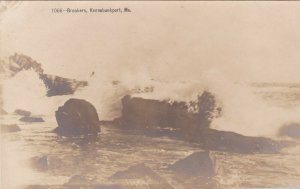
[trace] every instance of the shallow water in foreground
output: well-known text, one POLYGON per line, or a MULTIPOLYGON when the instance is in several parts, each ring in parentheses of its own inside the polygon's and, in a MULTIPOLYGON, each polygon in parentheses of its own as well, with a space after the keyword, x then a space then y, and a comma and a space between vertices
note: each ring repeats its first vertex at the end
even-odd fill
MULTIPOLYGON (((143 163, 148 166, 156 172, 175 188, 198 188, 198 178, 178 178, 165 168, 176 161, 183 158, 196 151, 202 150, 200 145, 177 140, 170 139, 167 137, 151 137, 143 135, 133 131, 122 132, 118 130, 107 127, 103 127, 101 132, 97 138, 92 138, 88 140, 81 138, 75 138, 71 139, 57 136, 52 130, 56 127, 56 123, 52 120, 46 118, 47 122, 41 123, 26 124, 18 122, 19 116, 9 116, 1 117, 3 122, 18 123, 21 129, 21 132, 2 134, 2 143, 4 158, 7 166, 3 173, 8 169, 11 174, 6 175, 16 175, 22 166, 22 171, 21 178, 14 177, 9 184, 11 188, 21 185, 61 185, 67 182, 72 175, 84 175, 94 178, 99 183, 110 184, 114 182, 108 178, 118 171, 124 170, 131 166, 139 163, 143 163), (44 156, 44 155, 55 160, 58 165, 51 167, 47 172, 39 172, 31 169, 28 163, 29 158, 36 156, 44 156)), ((214 152, 217 160, 218 174, 212 179, 217 182, 224 188, 248 188, 300 186, 300 141, 296 141, 298 145, 284 149, 280 154, 254 154, 249 155, 220 152, 214 152)))

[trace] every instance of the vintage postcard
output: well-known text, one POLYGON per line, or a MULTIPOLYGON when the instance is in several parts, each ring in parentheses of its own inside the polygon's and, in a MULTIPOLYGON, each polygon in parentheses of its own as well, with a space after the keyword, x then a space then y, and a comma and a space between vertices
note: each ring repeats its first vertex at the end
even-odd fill
POLYGON ((1 189, 234 189, 267 188, 295 189, 300 187, 300 1, 0 1, 0 63, 1 189))

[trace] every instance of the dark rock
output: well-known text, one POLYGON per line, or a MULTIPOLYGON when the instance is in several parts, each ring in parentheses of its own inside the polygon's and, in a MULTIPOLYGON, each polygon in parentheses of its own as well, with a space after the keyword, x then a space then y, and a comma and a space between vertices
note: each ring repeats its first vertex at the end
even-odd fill
POLYGON ((225 151, 248 154, 251 153, 277 153, 285 146, 278 142, 268 138, 260 137, 244 136, 233 132, 213 130, 214 129, 202 129, 196 132, 192 135, 189 136, 194 139, 194 140, 203 144, 203 148, 207 150, 225 151))
POLYGON ((69 79, 57 76, 55 76, 44 74, 40 74, 40 78, 44 83, 48 90, 47 92, 47 96, 48 96, 67 95, 74 94, 75 91, 79 88, 87 86, 89 84, 85 81, 78 81, 74 79, 69 79))
POLYGON ((48 156, 44 155, 46 156, 36 156, 31 158, 29 163, 30 163, 31 168, 33 168, 34 170, 43 171, 41 172, 45 171, 57 169, 60 169, 64 167, 64 163, 59 157, 53 156, 48 156))
POLYGON ((89 84, 85 81, 78 81, 74 79, 71 79, 45 74, 41 64, 37 62, 28 56, 22 54, 18 54, 16 53, 12 56, 10 56, 8 69, 11 71, 12 75, 13 76, 23 70, 34 70, 38 75, 45 85, 47 89, 47 96, 65 95, 74 94, 74 93, 78 88, 87 86, 89 84))
POLYGON ((48 157, 46 156, 40 156, 42 157, 37 156, 36 157, 32 157, 30 160, 30 164, 32 168, 38 171, 39 171, 43 172, 48 170, 48 157))
POLYGON ((33 117, 29 116, 31 117, 27 116, 29 117, 23 117, 19 119, 20 121, 25 122, 33 123, 34 122, 44 122, 44 119, 39 117, 33 117))
POLYGON ((293 138, 300 138, 300 124, 298 123, 290 123, 292 124, 285 125, 282 127, 280 129, 278 133, 279 136, 287 136, 293 138))
POLYGON ((175 102, 171 103, 167 101, 162 101, 150 99, 146 99, 135 97, 125 96, 122 100, 122 115, 119 121, 122 126, 126 128, 127 127, 142 129, 146 128, 161 127, 183 128, 187 126, 191 127, 202 128, 209 128, 212 118, 221 110, 217 108, 214 96, 210 93, 205 91, 199 98, 197 102, 192 102, 190 103, 192 107, 190 107, 184 102, 175 102), (189 111, 189 108, 193 108, 195 111, 189 111))
POLYGON ((9 125, 1 125, 1 132, 4 133, 8 133, 21 131, 21 130, 17 124, 13 124, 9 125))
POLYGON ((245 136, 232 132, 214 130, 209 128, 210 125, 213 118, 219 116, 221 112, 221 108, 217 106, 214 96, 210 93, 205 91, 199 97, 197 102, 190 102, 190 106, 188 107, 185 102, 178 102, 170 103, 166 101, 163 101, 126 96, 122 100, 122 116, 110 123, 117 125, 122 129, 140 129, 146 132, 160 128, 159 131, 166 128, 175 128, 172 130, 168 131, 168 136, 189 141, 196 142, 202 144, 204 150, 224 151, 240 153, 277 153, 285 146, 281 143, 264 137, 255 137, 245 136), (188 111, 188 108, 194 109, 194 111, 188 111))
POLYGON ((23 116, 30 116, 31 114, 31 112, 29 111, 24 110, 20 109, 16 109, 14 112, 15 114, 23 116))
MULTIPOLYGON (((110 179, 115 179, 130 180, 134 180, 133 184, 134 183, 146 183, 145 184, 144 188, 149 188, 153 189, 160 188, 169 189, 173 188, 165 179, 160 176, 150 168, 146 166, 143 164, 138 164, 128 168, 127 170, 117 172, 110 177, 110 179)), ((139 187, 143 187, 140 184, 139 185, 139 187)), ((129 188, 131 187, 126 187, 129 188)))
POLYGON ((177 174, 190 177, 195 177, 199 176, 206 177, 211 177, 215 176, 217 171, 215 158, 212 154, 212 153, 208 151, 203 151, 205 152, 196 152, 183 159, 180 160, 169 166, 169 169, 173 171, 177 174))
POLYGON ((61 135, 66 136, 76 136, 84 134, 96 134, 101 131, 100 130, 99 120, 97 112, 94 106, 90 103, 84 100, 80 99, 69 99, 63 106, 59 107, 55 114, 58 125, 58 126, 55 130, 55 132, 61 135))

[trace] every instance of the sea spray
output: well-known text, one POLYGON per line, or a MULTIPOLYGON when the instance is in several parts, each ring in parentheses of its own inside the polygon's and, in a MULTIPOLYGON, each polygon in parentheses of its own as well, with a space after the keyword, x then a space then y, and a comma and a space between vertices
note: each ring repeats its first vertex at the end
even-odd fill
MULTIPOLYGON (((86 79, 89 85, 76 91, 74 95, 64 95, 60 96, 46 97, 47 90, 38 76, 38 74, 31 70, 20 72, 13 77, 3 80, 3 95, 4 109, 9 112, 13 112, 16 109, 23 109, 31 111, 35 114, 51 115, 50 117, 54 119, 54 111, 66 101, 71 98, 75 98, 84 99, 92 103, 96 107, 100 120, 111 120, 120 116, 122 108, 121 103, 121 99, 126 95, 130 95, 143 98, 162 100, 170 102, 181 101, 186 102, 188 106, 192 107, 191 102, 197 101, 197 97, 204 91, 209 91, 215 96, 218 103, 222 108, 222 112, 221 116, 213 120, 211 127, 220 130, 232 131, 246 135, 263 136, 274 136, 282 125, 291 122, 300 122, 299 116, 300 108, 296 107, 292 108, 286 108, 275 106, 267 102, 255 93, 253 86, 242 82, 237 83, 229 76, 216 69, 212 69, 202 70, 198 75, 186 80, 177 80, 172 77, 168 79, 167 76, 158 76, 143 66, 130 67, 117 70, 115 63, 106 68, 99 66, 95 67, 95 71, 86 79)), ((193 107, 188 110, 193 110, 193 107)))
POLYGON ((2 94, 3 103, 3 107, 6 111, 11 113, 18 109, 22 109, 30 111, 34 114, 39 115, 43 114, 44 115, 50 115, 54 114, 54 112, 59 103, 63 102, 69 97, 65 96, 58 96, 53 98, 49 98, 46 96, 47 90, 45 86, 42 81, 39 77, 37 73, 31 70, 26 71, 22 71, 12 77, 5 78, 2 82, 3 93, 2 94))

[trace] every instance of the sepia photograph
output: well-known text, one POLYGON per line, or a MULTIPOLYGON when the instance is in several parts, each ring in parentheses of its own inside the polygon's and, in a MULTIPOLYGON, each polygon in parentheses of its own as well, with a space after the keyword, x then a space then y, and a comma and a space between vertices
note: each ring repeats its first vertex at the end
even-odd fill
POLYGON ((0 189, 300 189, 300 1, 0 1, 0 141, 1 147, 0 160, 0 189))

